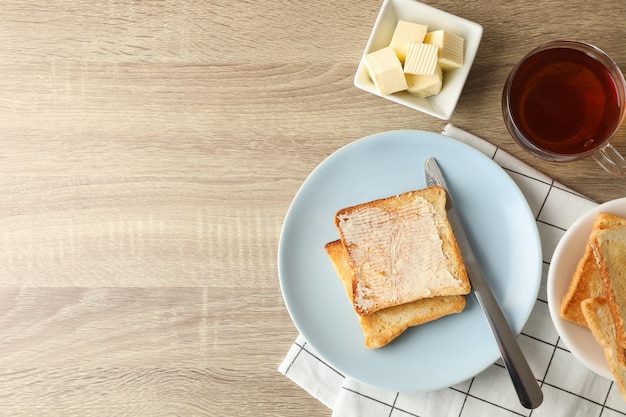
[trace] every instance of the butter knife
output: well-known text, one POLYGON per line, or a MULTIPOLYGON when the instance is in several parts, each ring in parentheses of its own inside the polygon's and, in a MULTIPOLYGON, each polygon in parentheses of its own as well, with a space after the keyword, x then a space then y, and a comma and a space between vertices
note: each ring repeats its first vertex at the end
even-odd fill
POLYGON ((517 341, 516 337, 508 323, 482 272, 479 264, 468 240, 454 206, 452 198, 440 168, 435 158, 428 158, 425 162, 425 178, 428 186, 441 185, 446 191, 446 211, 469 276, 472 289, 487 319, 489 325, 498 345, 503 360, 512 380, 520 402, 527 410, 536 408, 543 402, 543 395, 541 389, 524 356, 517 341))

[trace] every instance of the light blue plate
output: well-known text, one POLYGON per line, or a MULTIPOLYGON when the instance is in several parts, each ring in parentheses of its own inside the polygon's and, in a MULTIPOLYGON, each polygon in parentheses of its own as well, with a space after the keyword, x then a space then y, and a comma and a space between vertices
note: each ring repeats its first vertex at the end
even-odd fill
POLYGON ((426 187, 423 171, 424 159, 434 156, 442 168, 459 214, 483 271, 515 332, 519 333, 529 316, 537 298, 541 277, 541 249, 536 223, 523 194, 501 167, 474 148, 443 135, 420 131, 392 131, 366 137, 339 149, 314 169, 298 191, 287 213, 280 238, 278 256, 280 285, 287 308, 298 330, 325 361, 347 376, 371 385, 396 391, 430 391, 454 385, 479 373, 498 359, 500 354, 481 309, 473 295, 467 297, 467 306, 463 312, 409 329, 386 347, 375 350, 365 348, 359 323, 324 249, 325 244, 338 238, 333 219, 337 210, 360 203, 426 187))

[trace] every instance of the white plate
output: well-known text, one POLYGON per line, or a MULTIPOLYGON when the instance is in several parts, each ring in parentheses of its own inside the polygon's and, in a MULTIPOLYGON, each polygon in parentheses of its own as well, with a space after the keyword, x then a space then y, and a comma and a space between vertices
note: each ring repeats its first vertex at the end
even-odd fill
POLYGON ((339 238, 333 221, 336 211, 344 207, 425 187, 423 164, 427 157, 435 157, 442 168, 469 238, 494 293, 516 333, 521 331, 537 298, 541 277, 541 249, 535 220, 524 197, 514 182, 497 164, 474 148, 440 134, 418 131, 391 131, 363 138, 338 150, 321 163, 302 184, 287 213, 280 238, 278 256, 280 285, 287 308, 297 328, 315 350, 330 364, 344 374, 367 384, 398 391, 430 391, 459 383, 479 373, 499 358, 499 351, 482 312, 473 295, 468 296, 466 309, 461 313, 410 329, 385 347, 375 350, 365 348, 359 323, 324 249, 326 243, 339 238))
POLYGON ((561 318, 559 313, 561 301, 567 290, 578 263, 584 253, 587 241, 590 235, 596 215, 601 212, 610 213, 626 217, 626 197, 601 204, 588 212, 576 221, 566 232, 560 240, 554 252, 548 273, 547 292, 550 315, 559 335, 575 357, 587 367, 596 373, 608 379, 614 379, 606 363, 602 347, 597 343, 588 329, 565 320, 561 318))

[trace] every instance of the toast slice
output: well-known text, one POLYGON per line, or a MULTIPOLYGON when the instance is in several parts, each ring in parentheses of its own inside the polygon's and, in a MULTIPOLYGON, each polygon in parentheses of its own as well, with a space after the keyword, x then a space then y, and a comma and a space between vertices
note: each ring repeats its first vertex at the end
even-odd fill
POLYGON ((600 230, 593 233, 592 246, 594 253, 605 287, 606 297, 615 328, 615 333, 617 358, 621 365, 626 365, 626 353, 624 349, 626 345, 626 333, 625 329, 626 317, 626 261, 626 226, 619 226, 608 229, 600 230))
POLYGON ((608 301, 606 298, 601 298, 597 297, 584 300, 581 304, 581 310, 595 339, 603 348, 606 360, 610 371, 614 377, 622 397, 626 400, 626 366, 620 364, 617 355, 617 346, 615 328, 608 301))
POLYGON ((361 315, 367 315, 376 311, 429 297, 451 295, 464 295, 470 292, 469 279, 445 209, 446 193, 441 186, 433 186, 420 190, 412 191, 342 209, 336 213, 335 224, 348 255, 349 264, 352 271, 352 298, 355 311, 361 315))
POLYGON ((560 314, 562 318, 580 325, 587 327, 587 323, 581 309, 581 302, 585 299, 604 296, 604 284, 600 275, 600 271, 595 258, 592 248, 592 241, 594 232, 615 227, 626 225, 626 218, 617 215, 606 213, 599 213, 595 219, 592 228, 592 232, 587 242, 584 254, 578 264, 567 292, 563 298, 561 305, 560 314))
MULTIPOLYGON (((380 310, 365 316, 356 314, 363 332, 365 347, 372 349, 383 347, 404 332, 407 328, 429 322, 444 316, 460 312, 465 308, 466 301, 464 296, 444 296, 428 298, 380 310)), ((325 249, 344 287, 348 299, 352 304, 352 271, 348 261, 347 251, 339 239, 325 244, 325 249)))

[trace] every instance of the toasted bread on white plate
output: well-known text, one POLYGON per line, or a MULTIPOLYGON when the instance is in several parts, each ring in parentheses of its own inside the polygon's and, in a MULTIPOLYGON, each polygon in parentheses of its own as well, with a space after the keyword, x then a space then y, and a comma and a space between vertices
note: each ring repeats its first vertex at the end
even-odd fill
POLYGON ((588 326, 596 340, 603 348, 608 367, 614 377, 622 397, 626 400, 626 366, 622 365, 617 358, 618 354, 618 349, 614 324, 608 301, 606 298, 595 297, 584 300, 581 304, 581 309, 588 326))
POLYGON ((593 232, 592 247, 605 287, 606 298, 615 328, 616 349, 617 357, 621 365, 626 365, 626 353, 624 349, 626 345, 626 234, 626 226, 619 226, 593 232))
POLYGON ((592 245, 595 231, 626 225, 626 218, 617 215, 606 213, 600 213, 596 215, 592 228, 592 231, 586 245, 584 254, 578 264, 567 291, 561 304, 560 312, 560 316, 564 319, 586 327, 587 323, 581 309, 581 302, 587 298, 600 297, 605 296, 605 288, 604 283, 600 275, 600 271, 593 252, 592 245))

